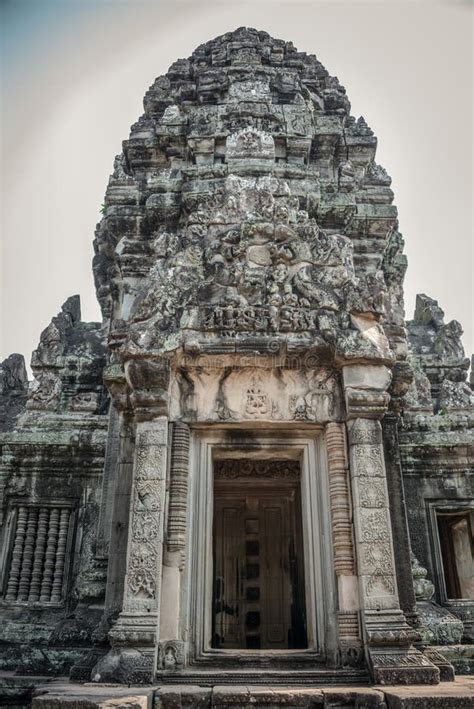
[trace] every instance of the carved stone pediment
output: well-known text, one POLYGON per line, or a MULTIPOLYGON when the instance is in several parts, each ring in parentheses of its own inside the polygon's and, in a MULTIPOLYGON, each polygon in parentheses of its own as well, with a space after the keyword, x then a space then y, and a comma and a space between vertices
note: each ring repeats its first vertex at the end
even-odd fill
MULTIPOLYGON (((392 356, 383 331, 378 325, 385 308, 385 285, 381 273, 369 274, 362 282, 355 277, 352 242, 345 236, 323 232, 307 211, 299 209, 299 200, 291 196, 288 182, 270 175, 245 177, 230 175, 220 182, 213 193, 190 202, 186 191, 189 212, 184 224, 172 235, 164 232, 155 242, 159 257, 133 303, 124 350, 135 356, 150 353, 157 356, 180 346, 183 342, 192 340, 196 350, 203 351, 234 342, 249 342, 256 337, 264 342, 276 337, 278 341, 295 334, 309 341, 317 339, 340 352, 341 356, 388 359, 392 356)), ((249 129, 235 134, 244 140, 264 140, 263 134, 249 129)), ((198 187, 190 180, 190 191, 198 187)), ((244 151, 245 141, 240 148, 234 149, 244 151)))

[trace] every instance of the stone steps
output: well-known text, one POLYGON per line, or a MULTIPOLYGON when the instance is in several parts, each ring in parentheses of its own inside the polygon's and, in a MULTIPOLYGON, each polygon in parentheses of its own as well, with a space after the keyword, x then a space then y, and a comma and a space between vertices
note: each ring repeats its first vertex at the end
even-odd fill
POLYGON ((460 644, 456 645, 444 645, 430 648, 441 653, 447 661, 451 663, 458 675, 474 675, 474 644, 460 644))
POLYGON ((455 681, 432 686, 373 687, 365 686, 313 686, 297 687, 281 686, 217 685, 212 688, 191 685, 132 687, 91 683, 75 684, 68 682, 66 678, 51 680, 43 678, 21 678, 1 675, 0 680, 0 705, 17 709, 29 707, 36 709, 111 709, 118 707, 125 709, 275 709, 295 707, 307 709, 471 709, 474 705, 474 678, 463 676, 457 677, 455 681), (36 685, 33 696, 27 699, 24 693, 16 699, 11 693, 16 685, 18 691, 36 685))
POLYGON ((273 669, 267 669, 260 667, 253 670, 247 668, 231 669, 217 664, 213 669, 186 670, 181 672, 165 673, 157 677, 157 681, 165 685, 215 687, 224 683, 228 686, 240 685, 247 686, 287 686, 300 687, 369 685, 369 678, 366 671, 353 669, 335 670, 323 668, 306 668, 296 669, 292 667, 273 669))

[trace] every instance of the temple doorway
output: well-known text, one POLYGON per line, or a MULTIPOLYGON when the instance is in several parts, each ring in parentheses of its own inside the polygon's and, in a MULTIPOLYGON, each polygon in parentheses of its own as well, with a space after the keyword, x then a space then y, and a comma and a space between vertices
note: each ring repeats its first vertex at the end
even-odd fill
POLYGON ((300 462, 288 460, 267 460, 231 459, 216 461, 214 469, 213 570, 212 647, 218 649, 282 650, 307 648, 307 642, 301 501, 300 462))

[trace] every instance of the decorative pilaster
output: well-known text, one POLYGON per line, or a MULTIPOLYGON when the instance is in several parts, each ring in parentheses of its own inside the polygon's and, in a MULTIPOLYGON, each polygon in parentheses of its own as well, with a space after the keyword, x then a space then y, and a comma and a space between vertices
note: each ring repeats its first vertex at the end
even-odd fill
POLYGON ((382 431, 379 421, 359 418, 352 422, 349 431, 351 477, 353 497, 353 506, 362 611, 362 620, 364 628, 367 654, 374 681, 381 684, 391 684, 438 683, 439 672, 411 643, 419 637, 408 624, 399 606, 389 508, 382 443, 382 431))
POLYGON ((355 563, 350 512, 350 503, 348 481, 348 465, 346 452, 345 429, 344 424, 330 423, 326 427, 325 433, 328 461, 330 506, 331 512, 333 542, 334 566, 336 575, 346 575, 355 576, 355 563))
POLYGON ((360 637, 358 585, 352 530, 350 496, 348 478, 348 467, 345 424, 331 423, 326 426, 325 435, 328 463, 329 493, 330 503, 334 568, 337 579, 338 595, 338 621, 341 662, 343 666, 360 664, 362 657, 362 645, 360 637))
MULTIPOLYGON (((154 673, 157 637, 157 627, 160 609, 161 589, 161 571, 163 544, 164 499, 165 495, 168 424, 166 418, 162 417, 154 420, 138 422, 136 428, 136 442, 130 511, 129 535, 122 611, 115 626, 109 631, 109 637, 118 659, 120 681, 142 683, 151 681, 154 673)), ((100 662, 96 669, 96 679, 102 676, 103 666, 100 662)))
POLYGON ((189 467, 189 454, 190 436, 188 424, 176 422, 173 426, 172 448, 171 455, 168 524, 167 547, 170 552, 178 551, 182 552, 185 548, 186 538, 187 503, 189 467))
POLYGON ((183 666, 184 660, 184 644, 179 634, 180 600, 181 575, 183 566, 186 541, 190 432, 187 424, 175 422, 172 429, 172 436, 166 550, 163 561, 162 592, 162 602, 160 622, 160 641, 158 649, 158 667, 164 670, 175 670, 183 666))
POLYGON ((354 515, 359 563, 359 572, 362 582, 366 609, 376 609, 397 607, 397 591, 395 583, 395 572, 393 560, 392 538, 389 525, 388 497, 386 488, 381 441, 381 428, 379 422, 363 419, 356 419, 351 425, 349 434, 351 465, 351 473, 354 507, 354 515))
POLYGON ((388 398, 385 390, 390 382, 390 373, 384 366, 352 365, 344 368, 344 384, 348 418, 350 469, 362 625, 367 658, 374 682, 381 684, 430 684, 439 682, 439 672, 435 666, 413 647, 413 642, 419 636, 408 624, 400 606, 397 587, 391 523, 382 438, 382 430, 379 420, 384 414, 388 398))

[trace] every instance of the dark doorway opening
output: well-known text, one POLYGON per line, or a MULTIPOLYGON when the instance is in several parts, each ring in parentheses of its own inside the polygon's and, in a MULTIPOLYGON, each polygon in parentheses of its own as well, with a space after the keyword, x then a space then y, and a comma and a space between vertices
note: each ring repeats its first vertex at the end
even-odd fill
POLYGON ((214 466, 213 578, 213 606, 212 647, 223 649, 299 649, 307 647, 300 482, 300 467, 297 461, 270 460, 264 461, 230 459, 217 461, 214 466))
POLYGON ((460 510, 448 512, 437 510, 437 520, 446 591, 448 599, 474 599, 474 549, 473 544, 474 510, 460 510))

